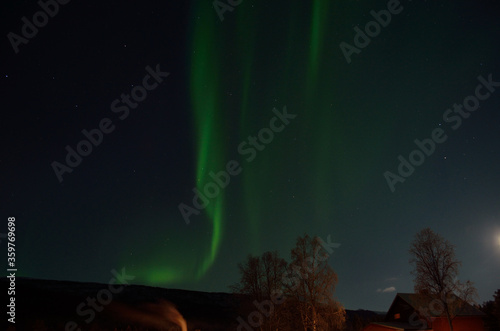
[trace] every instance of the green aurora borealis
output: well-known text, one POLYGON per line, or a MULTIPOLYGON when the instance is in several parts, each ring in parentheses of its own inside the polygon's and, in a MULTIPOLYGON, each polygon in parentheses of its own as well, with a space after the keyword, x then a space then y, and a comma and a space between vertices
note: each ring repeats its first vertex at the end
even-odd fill
MULTIPOLYGON (((288 31, 282 30, 271 32, 255 26, 256 20, 277 20, 272 14, 276 10, 269 8, 259 11, 252 6, 225 13, 227 17, 235 15, 222 24, 209 15, 206 1, 198 1, 193 12, 190 89, 196 138, 196 186, 201 192, 206 184, 212 180, 207 174, 224 168, 226 160, 231 160, 227 151, 234 147, 234 141, 225 137, 233 135, 228 118, 232 118, 234 123, 240 123, 237 134, 241 142, 249 135, 259 129, 255 124, 255 109, 261 108, 260 116, 265 119, 266 105, 258 100, 263 95, 273 93, 289 97, 293 95, 294 105, 302 105, 301 109, 326 109, 320 113, 314 112, 301 112, 303 116, 296 125, 304 127, 295 129, 309 135, 308 139, 314 147, 310 159, 300 165, 316 174, 309 183, 302 183, 304 189, 312 192, 329 192, 332 180, 342 181, 344 177, 337 175, 349 168, 346 161, 331 155, 328 150, 340 150, 348 135, 342 125, 333 125, 341 115, 335 113, 333 104, 337 102, 335 96, 338 92, 338 71, 334 66, 324 73, 322 64, 329 55, 332 33, 335 29, 335 17, 331 13, 341 9, 341 5, 334 6, 329 0, 316 0, 309 3, 291 1, 286 9, 280 4, 281 12, 290 14, 280 19, 283 25, 289 27, 288 31), (269 72, 254 73, 255 63, 268 61, 269 72), (226 101, 228 86, 236 86, 230 101, 226 101), (270 49, 274 52, 282 52, 283 57, 271 58, 270 49), (240 68, 233 76, 225 74, 230 68, 240 68), (263 86, 255 86, 256 75, 263 86), (330 165, 335 166, 339 171, 332 171, 330 165), (317 127, 312 133, 308 132, 311 127, 317 127), (236 45, 229 53, 230 45, 236 45), (299 81, 297 75, 304 78, 299 81)), ((286 157, 269 153, 259 153, 260 162, 247 167, 243 163, 242 186, 241 190, 243 204, 239 207, 244 210, 252 251, 257 253, 260 248, 258 237, 262 230, 262 222, 266 210, 271 208, 272 201, 258 199, 265 183, 271 183, 286 165, 286 157), (269 164, 277 165, 277 171, 269 168, 269 164)), ((201 277, 215 261, 224 231, 224 204, 227 199, 227 190, 223 190, 205 210, 206 221, 211 224, 209 247, 197 265, 195 275, 201 277)), ((315 202, 315 210, 321 218, 328 200, 319 198, 315 202)), ((284 150, 291 143, 283 141, 272 141, 273 149, 284 150)), ((182 270, 178 276, 183 279, 187 276, 182 270)), ((353 183, 344 183, 346 190, 353 183)), ((186 266, 184 261, 180 271, 186 266)), ((279 102, 272 106, 280 107, 279 102)))
MULTIPOLYGON (((370 11, 386 10, 389 1, 348 0, 243 0, 220 20, 211 0, 115 3, 91 1, 69 3, 15 55, 8 42, 0 84, 5 84, 4 141, 9 142, 5 157, 0 160, 4 210, 17 216, 20 276, 67 280, 108 282, 111 270, 125 268, 137 284, 204 291, 229 291, 228 287, 238 281, 238 265, 247 256, 275 250, 287 260, 298 235, 330 237, 341 245, 328 260, 340 279, 335 293, 346 308, 386 310, 394 295, 376 290, 394 287, 399 292, 413 291, 407 249, 415 233, 428 226, 457 246, 457 256, 463 263, 461 278, 474 280, 484 301, 498 286, 500 247, 494 247, 489 237, 500 234, 499 190, 500 132, 500 88, 454 132, 442 117, 444 111, 473 93, 479 75, 500 81, 500 22, 498 1, 400 1, 401 11, 347 63, 339 44, 353 44, 356 32, 374 19, 370 11), (102 118, 110 118, 117 127, 60 184, 50 165, 53 160, 64 161, 66 145, 75 146, 83 137, 81 131, 94 129, 102 118), (434 128, 444 128, 448 137, 392 194, 383 175, 387 171, 397 171, 399 154, 405 157, 415 148, 414 140, 428 138, 434 128), (170 73, 122 122, 110 108, 110 103, 142 82, 147 65, 170 73), (232 159, 243 168, 187 225, 179 209, 180 203, 193 207, 194 190, 201 191, 214 180, 209 173, 222 171, 232 159), (283 110, 297 116, 250 160, 238 150, 240 145, 270 126, 270 119, 283 110)), ((21 18, 39 9, 36 2, 14 2, 4 14, 4 34, 20 30, 21 18)))
MULTIPOLYGON (((266 221, 276 208, 272 188, 286 185, 287 189, 277 191, 287 196, 286 190, 294 191, 286 201, 291 204, 300 199, 309 210, 285 211, 287 223, 297 224, 306 217, 309 224, 319 226, 331 220, 333 215, 345 213, 343 204, 358 209, 357 202, 365 199, 374 186, 384 190, 379 171, 396 156, 385 147, 406 140, 411 141, 415 132, 425 132, 428 126, 423 117, 412 133, 404 128, 404 122, 412 119, 400 112, 399 103, 409 94, 391 77, 402 70, 418 72, 418 65, 413 68, 405 66, 412 50, 400 46, 392 48, 390 52, 383 48, 402 44, 408 37, 399 31, 404 24, 405 14, 416 9, 410 2, 401 2, 403 13, 392 17, 392 28, 384 29, 361 54, 352 56, 353 64, 348 65, 338 47, 340 41, 352 42, 353 35, 352 24, 345 23, 353 17, 361 25, 370 18, 366 10, 348 6, 338 1, 317 0, 309 2, 294 1, 262 5, 242 4, 224 13, 225 20, 220 23, 210 1, 196 1, 191 10, 189 37, 189 94, 194 140, 195 164, 192 184, 200 191, 210 181, 209 172, 223 170, 227 161, 237 159, 244 171, 204 209, 192 222, 203 228, 201 237, 195 237, 200 244, 197 251, 174 256, 164 261, 168 268, 153 259, 152 265, 143 267, 147 283, 166 285, 200 280, 215 263, 228 231, 228 213, 237 214, 246 234, 245 244, 250 253, 258 254, 263 248, 262 235, 267 230, 266 221), (289 112, 301 115, 284 132, 276 136, 267 149, 259 153, 256 160, 248 165, 236 151, 237 144, 266 125, 273 107, 280 108, 288 105, 289 112), (393 92, 380 86, 376 80, 391 80, 393 92), (283 182, 289 179, 282 169, 288 169, 293 184, 283 182), (379 61, 376 68, 371 65, 374 61, 379 61), (363 97, 353 99, 354 93, 363 97), (299 135, 300 141, 293 140, 299 135)), ((337 226, 346 225, 348 220, 336 220, 337 226)), ((439 116, 427 115, 425 119, 439 120, 439 116)), ((420 32, 406 28, 415 38, 420 32)))

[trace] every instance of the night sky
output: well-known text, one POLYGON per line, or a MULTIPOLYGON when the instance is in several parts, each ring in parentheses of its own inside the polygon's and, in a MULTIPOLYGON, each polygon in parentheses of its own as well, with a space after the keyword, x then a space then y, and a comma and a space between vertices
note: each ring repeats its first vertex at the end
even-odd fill
MULTIPOLYGON (((53 17, 38 15, 38 33, 24 27, 40 9, 36 1, 2 1, 0 25, 4 37, 1 45, 0 88, 2 92, 0 173, 2 224, 0 231, 6 233, 8 216, 16 216, 18 276, 64 280, 106 282, 112 277, 111 270, 125 268, 137 284, 206 291, 227 291, 239 278, 237 266, 248 255, 276 249, 287 260, 298 236, 307 234, 340 243, 328 261, 339 275, 336 297, 348 309, 387 310, 396 292, 413 292, 408 250, 415 233, 428 226, 456 245, 457 258, 463 262, 459 279, 474 281, 479 293, 479 303, 489 299, 500 286, 500 82, 500 4, 495 1, 388 1, 231 1, 237 5, 218 15, 211 0, 173 1, 73 1, 50 8, 53 17), (429 142, 435 129, 441 140, 427 155, 418 151, 411 155, 418 164, 406 178, 399 173, 400 155, 406 160, 417 147, 416 140, 429 142), (383 25, 369 24, 369 41, 354 38, 381 10, 393 10, 383 25), (210 195, 204 208, 193 207, 194 192, 208 189, 210 195), (215 186, 213 177, 230 168, 234 171, 223 189, 215 186), (180 204, 190 211, 188 225, 179 208, 180 204), (87 156, 68 158, 67 153, 78 150, 87 156), (86 143, 88 132, 96 144, 86 143), (394 178, 392 191, 386 176, 394 178), (482 100, 475 104, 478 89, 482 100)), ((6 253, 6 241, 2 240, 2 252, 6 253)))

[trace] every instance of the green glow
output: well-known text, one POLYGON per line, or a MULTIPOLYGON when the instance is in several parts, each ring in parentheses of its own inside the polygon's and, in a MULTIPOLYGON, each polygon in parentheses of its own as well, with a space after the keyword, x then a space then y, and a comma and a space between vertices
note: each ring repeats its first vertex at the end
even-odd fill
MULTIPOLYGON (((190 62, 189 85, 191 106, 194 122, 196 171, 193 181, 199 191, 203 192, 205 185, 213 180, 209 175, 210 171, 217 172, 224 169, 227 158, 225 152, 224 128, 220 120, 224 116, 220 99, 219 82, 220 72, 219 61, 220 55, 218 42, 216 36, 214 16, 207 15, 207 8, 211 8, 211 4, 199 0, 193 13, 192 42, 190 52, 190 62)), ((190 238, 188 242, 180 240, 171 240, 169 247, 174 247, 175 251, 160 249, 147 252, 148 259, 136 262, 135 274, 139 280, 152 284, 168 285, 174 283, 196 281, 203 277, 216 260, 223 234, 223 204, 225 192, 221 189, 219 194, 215 198, 211 199, 207 207, 201 211, 201 215, 193 216, 193 222, 201 223, 204 230, 202 240, 199 233, 191 227, 187 233, 190 238), (190 246, 189 241, 196 242, 196 251, 190 246), (205 249, 201 243, 206 243, 205 249)), ((157 238, 156 242, 162 242, 165 238, 157 238)))
MULTIPOLYGON (((219 64, 218 43, 215 35, 214 18, 207 15, 202 10, 202 3, 207 4, 201 0, 197 8, 200 13, 195 13, 195 17, 201 17, 194 20, 193 38, 191 62, 190 87, 191 101, 194 116, 198 147, 197 153, 196 184, 198 190, 203 191, 206 184, 213 181, 209 175, 210 170, 216 172, 224 168, 226 157, 224 151, 223 127, 220 123, 221 113, 221 106, 219 94, 219 78, 220 74, 219 64)), ((197 278, 202 277, 215 261, 222 237, 222 208, 225 191, 221 190, 219 194, 214 198, 204 210, 212 228, 210 248, 196 272, 197 278)))
MULTIPOLYGON (((337 145, 343 144, 342 126, 337 125, 338 121, 335 115, 336 109, 328 106, 336 100, 322 98, 318 87, 322 84, 327 84, 333 93, 337 84, 334 75, 321 77, 319 80, 318 74, 322 65, 322 51, 324 47, 326 31, 331 15, 329 12, 329 6, 330 0, 314 0, 312 6, 310 35, 309 40, 309 52, 307 69, 306 94, 306 109, 320 109, 320 119, 316 113, 308 113, 307 121, 316 128, 313 134, 314 149, 312 163, 315 175, 311 180, 310 193, 314 194, 317 192, 322 192, 313 202, 312 214, 314 219, 321 219, 323 210, 325 205, 330 205, 328 196, 333 192, 331 186, 332 178, 332 174, 334 177, 337 171, 332 171, 332 166, 336 162, 333 151, 337 151, 337 145)), ((335 96, 334 92, 331 96, 335 96)))
POLYGON ((214 262, 217 256, 218 251, 222 237, 222 199, 217 199, 217 204, 213 211, 213 213, 211 216, 213 220, 213 231, 211 244, 210 248, 209 253, 206 258, 202 262, 201 267, 197 271, 197 279, 201 278, 209 269, 214 262))
POLYGON ((145 275, 145 279, 148 283, 157 284, 167 284, 176 282, 183 279, 182 274, 180 274, 178 269, 171 268, 165 267, 160 267, 155 270, 146 274, 145 275))
POLYGON ((320 56, 324 41, 325 30, 327 26, 329 16, 331 15, 329 12, 329 6, 330 0, 314 0, 313 4, 311 24, 310 51, 309 59, 310 81, 309 83, 316 85, 317 75, 320 63, 320 56))
MULTIPOLYGON (((236 24, 237 30, 239 55, 237 60, 238 66, 242 68, 241 87, 241 100, 239 112, 239 141, 245 141, 248 135, 254 133, 250 131, 252 126, 248 124, 254 116, 252 109, 255 105, 251 97, 253 64, 255 60, 255 29, 248 29, 255 22, 256 16, 255 9, 251 7, 246 7, 245 10, 238 11, 236 24)), ((243 196, 243 208, 246 216, 249 239, 250 249, 253 253, 257 252, 261 216, 259 200, 254 197, 259 195, 256 185, 258 185, 253 174, 252 166, 245 167, 242 174, 243 180, 242 194, 243 196)))
MULTIPOLYGON (((138 278, 152 284, 168 284, 197 281, 204 277, 217 260, 224 237, 226 215, 232 214, 232 219, 241 222, 245 237, 245 253, 258 254, 263 246, 262 237, 271 230, 288 232, 305 223, 321 223, 336 213, 339 204, 332 201, 353 203, 364 190, 369 173, 375 171, 374 162, 364 162, 359 156, 376 156, 385 143, 387 125, 373 125, 374 121, 366 121, 365 117, 377 118, 375 113, 357 115, 345 98, 346 92, 342 81, 345 77, 346 63, 331 62, 332 48, 338 52, 334 29, 340 16, 335 12, 344 5, 327 0, 313 0, 312 4, 292 0, 286 8, 272 3, 267 6, 252 6, 244 4, 225 14, 226 19, 220 23, 210 1, 198 0, 193 8, 190 33, 188 87, 193 123, 195 171, 192 175, 193 185, 203 193, 206 184, 214 182, 208 173, 223 170, 230 159, 237 158, 244 171, 237 179, 232 177, 230 186, 219 193, 200 214, 194 217, 184 236, 164 248, 157 245, 145 254, 148 258, 135 262, 138 278), (238 144, 268 125, 274 107, 281 109, 285 104, 291 113, 300 115, 289 128, 276 135, 273 141, 249 164, 243 156, 235 156, 238 144), (366 132, 371 140, 365 142, 353 136, 353 132, 366 132), (285 229, 277 229, 272 226, 285 220, 289 226, 285 229), (259 21, 274 22, 265 29, 260 28, 259 21), (277 10, 287 14, 282 18, 276 19, 277 10), (371 151, 358 152, 369 144, 371 151), (308 210, 301 214, 293 211, 308 210)), ((164 238, 158 237, 150 241, 161 243, 164 238)))

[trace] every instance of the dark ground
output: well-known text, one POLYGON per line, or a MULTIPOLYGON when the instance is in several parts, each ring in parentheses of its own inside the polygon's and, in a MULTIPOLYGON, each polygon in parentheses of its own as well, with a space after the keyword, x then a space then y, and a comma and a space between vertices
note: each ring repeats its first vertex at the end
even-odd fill
MULTIPOLYGON (((160 288, 136 285, 124 286, 120 292, 113 294, 111 302, 99 312, 95 313, 95 317, 87 324, 86 319, 90 320, 95 311, 101 309, 101 305, 97 302, 97 309, 92 309, 87 299, 99 297, 106 301, 105 293, 109 291, 109 285, 107 284, 44 280, 25 278, 17 278, 16 283, 16 330, 64 330, 68 322, 74 321, 81 330, 126 330, 129 325, 131 330, 147 330, 136 323, 123 319, 131 316, 130 311, 139 311, 150 317, 160 317, 153 313, 152 305, 165 301, 171 302, 187 321, 188 330, 235 330, 237 326, 237 317, 241 316, 245 319, 254 309, 246 297, 229 293, 212 293, 160 288), (81 309, 78 315, 77 308, 80 304, 81 309)), ((359 323, 381 317, 380 313, 363 310, 352 311, 346 310, 348 323, 359 323)), ((3 290, 9 287, 6 278, 0 281, 3 290)), ((157 330, 152 327, 148 330, 157 330)), ((117 290, 121 285, 116 285, 117 290)))

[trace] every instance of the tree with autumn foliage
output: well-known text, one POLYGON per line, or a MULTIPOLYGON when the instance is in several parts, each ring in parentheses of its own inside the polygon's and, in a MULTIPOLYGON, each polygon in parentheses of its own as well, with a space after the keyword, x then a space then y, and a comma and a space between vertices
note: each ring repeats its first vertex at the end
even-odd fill
POLYGON ((296 246, 291 250, 291 262, 288 267, 287 281, 285 281, 285 294, 291 298, 291 309, 295 310, 300 318, 300 321, 304 330, 343 330, 345 323, 345 310, 341 304, 334 298, 334 294, 338 279, 337 275, 328 263, 329 254, 325 251, 323 246, 319 237, 311 237, 307 235, 303 237, 299 237, 296 242, 296 246))

